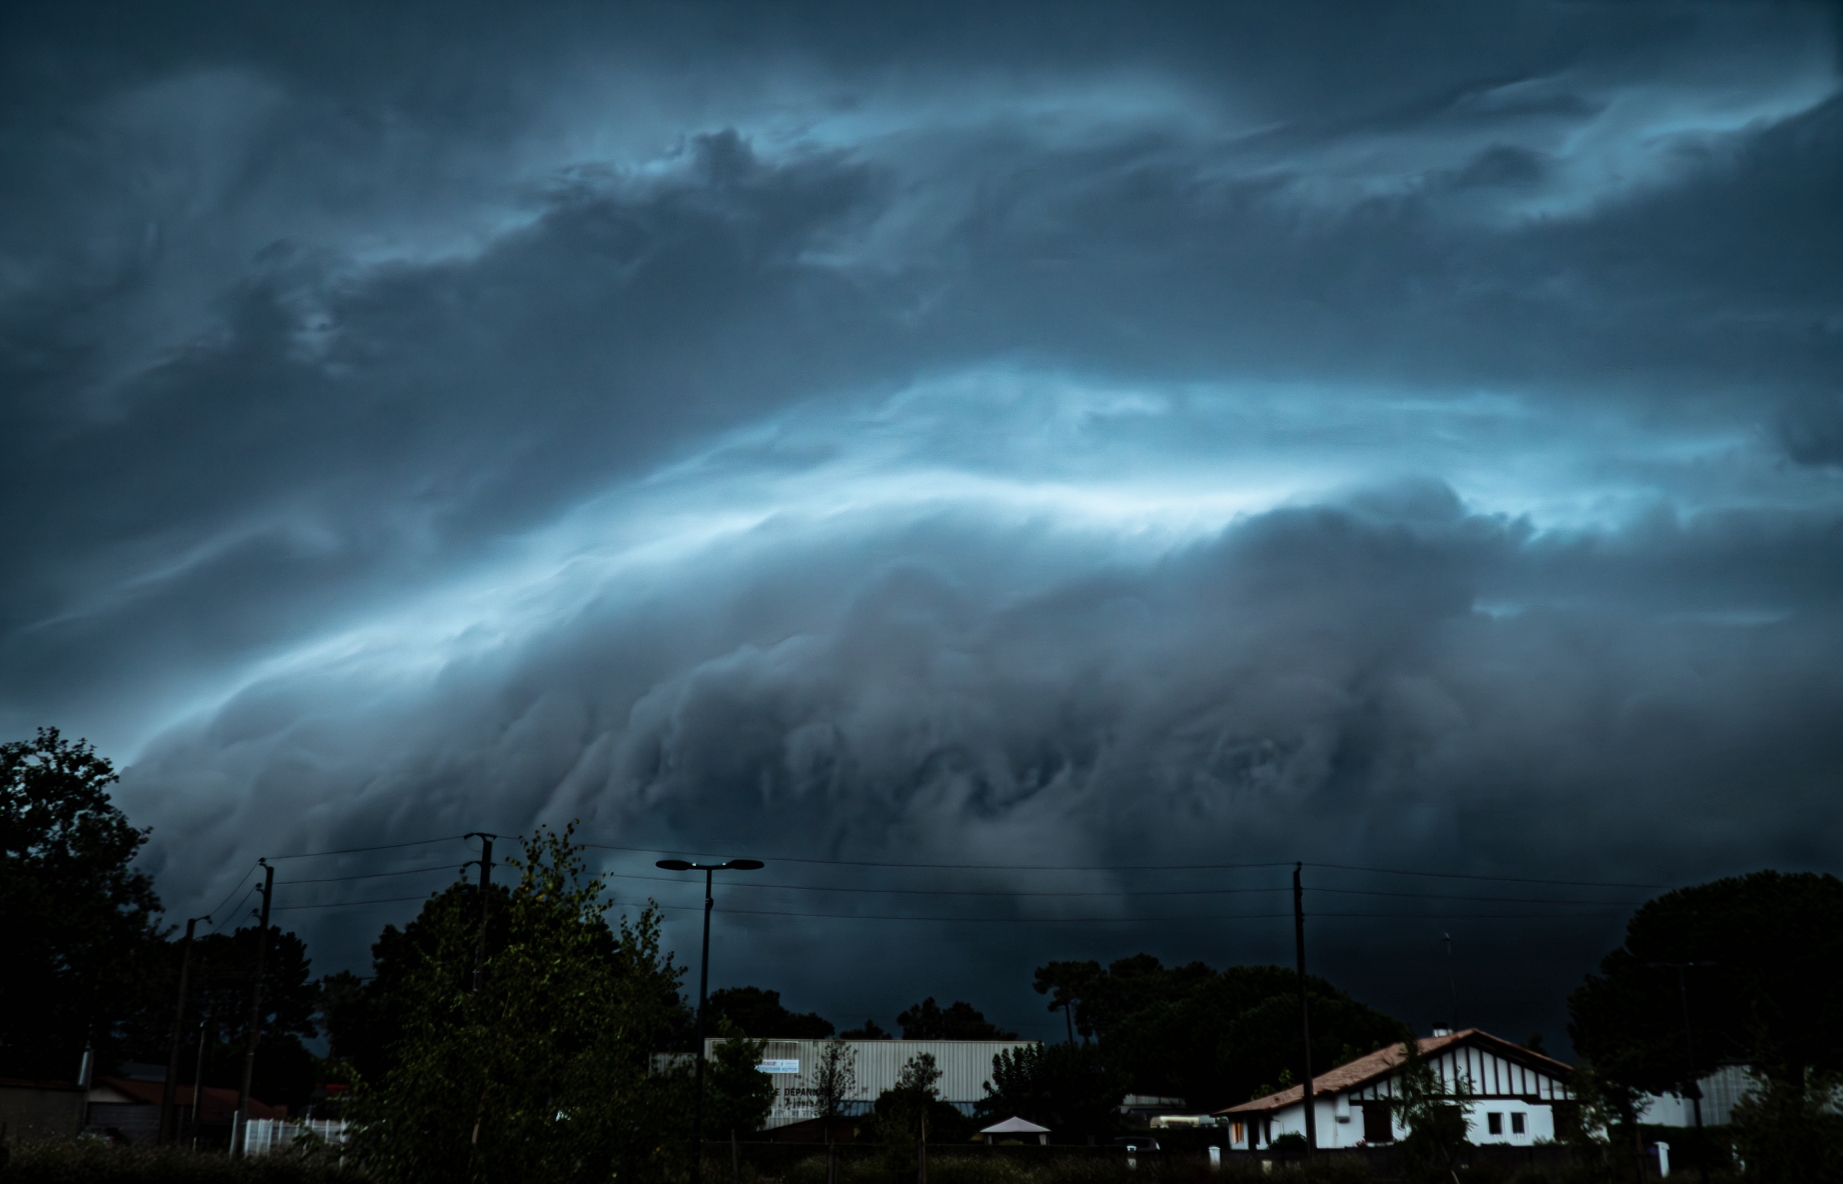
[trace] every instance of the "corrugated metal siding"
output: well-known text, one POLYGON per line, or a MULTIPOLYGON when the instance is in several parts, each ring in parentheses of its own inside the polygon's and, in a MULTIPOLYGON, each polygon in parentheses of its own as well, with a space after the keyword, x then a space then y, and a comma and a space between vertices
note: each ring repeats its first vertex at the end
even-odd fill
MULTIPOLYGON (((937 1087, 942 1099, 965 1109, 985 1098, 984 1084, 990 1079, 994 1057, 1002 1050, 1034 1046, 1038 1042, 1002 1041, 875 1040, 842 1042, 852 1054, 857 1088, 847 1112, 865 1111, 882 1092, 893 1087, 904 1065, 920 1053, 930 1053, 942 1075, 937 1087)), ((778 1093, 767 1123, 771 1127, 818 1116, 810 1099, 818 1060, 830 1040, 767 1040, 763 1060, 798 1060, 799 1074, 773 1074, 778 1093)), ((707 1055, 711 1055, 718 1040, 706 1041, 707 1055)))

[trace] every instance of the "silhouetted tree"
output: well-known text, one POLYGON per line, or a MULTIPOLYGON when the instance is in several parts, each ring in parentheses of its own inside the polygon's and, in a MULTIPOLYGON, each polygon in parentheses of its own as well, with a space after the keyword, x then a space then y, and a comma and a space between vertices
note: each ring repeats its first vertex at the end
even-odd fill
POLYGON ((33 740, 0 744, 0 948, 5 950, 5 972, 0 974, 0 1073, 29 1077, 74 1079, 87 1041, 94 1038, 102 1061, 117 1059, 122 1051, 120 1026, 137 1008, 151 963, 158 964, 160 903, 149 878, 131 867, 149 832, 132 826, 106 793, 117 777, 110 762, 83 740, 67 741, 56 728, 40 728, 33 740))
POLYGON ((751 986, 719 989, 709 995, 708 1004, 710 1016, 727 1018, 741 1033, 756 1039, 824 1039, 834 1035, 834 1025, 816 1013, 795 1013, 782 1005, 780 992, 751 986))
POLYGON ((968 1040, 1014 1040, 1018 1038, 1016 1033, 1003 1030, 987 1021, 983 1015, 969 1003, 957 1000, 945 1009, 940 1008, 932 996, 897 1015, 896 1021, 905 1039, 968 1040))
POLYGON ((1015 1115, 1047 1127, 1058 1141, 1071 1142, 1093 1141, 1112 1135, 1118 1115, 1118 1106, 1129 1087, 1128 1079, 1093 1043, 1032 1045, 1002 1051, 994 1058, 992 1078, 985 1085, 986 1096, 977 1108, 982 1120, 995 1121, 1015 1115))

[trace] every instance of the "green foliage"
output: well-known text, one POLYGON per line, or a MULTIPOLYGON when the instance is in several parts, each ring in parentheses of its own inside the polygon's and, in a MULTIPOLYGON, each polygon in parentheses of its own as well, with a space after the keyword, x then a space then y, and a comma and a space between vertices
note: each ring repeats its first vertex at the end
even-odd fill
MULTIPOLYGON (((418 916, 402 929, 388 924, 372 946, 373 976, 367 981, 345 972, 321 980, 322 1013, 332 1057, 349 1065, 361 1081, 382 1082, 396 1064, 396 1051, 411 1017, 421 1005, 417 986, 445 942, 478 941, 482 914, 481 892, 475 883, 458 882, 428 899, 418 916)), ((490 885, 485 913, 487 949, 500 950, 507 946, 511 893, 505 885, 490 885)), ((452 989, 470 988, 473 968, 471 947, 464 965, 450 966, 452 989)))
POLYGON ((1614 1142, 1618 1131, 1631 1132, 1641 1098, 1639 1091, 1606 1078, 1590 1062, 1577 1065, 1568 1085, 1576 1100, 1572 1106, 1557 1104, 1554 1110, 1557 1138, 1572 1150, 1578 1163, 1585 1168, 1612 1172, 1626 1158, 1625 1145, 1614 1142))
POLYGON ((780 992, 750 986, 720 989, 709 996, 707 1004, 710 1016, 726 1018, 741 1034, 760 1039, 824 1039, 834 1035, 835 1026, 816 1013, 796 1014, 781 1004, 780 992))
POLYGON ((1843 980, 1833 969, 1843 963, 1843 883, 1834 876, 1763 871, 1668 893, 1644 904, 1629 921, 1624 945, 1605 956, 1599 969, 1568 999, 1574 1046, 1609 1079, 1654 1093, 1680 1089, 1686 1075, 1684 1020, 1676 970, 1652 963, 1710 962, 1687 973, 1697 1056, 1702 1067, 1728 1060, 1751 1063, 1776 1081, 1798 1081, 1808 1072, 1843 1073, 1843 980))
POLYGON ((357 1169, 324 1158, 287 1154, 232 1160, 220 1153, 191 1151, 179 1148, 139 1149, 109 1144, 98 1139, 27 1143, 15 1149, 3 1175, 8 1184, 359 1184, 364 1178, 357 1169))
POLYGON ((1733 1124, 1735 1150, 1745 1167, 1745 1179, 1763 1184, 1801 1184, 1808 1181, 1843 1181, 1843 1091, 1836 1078, 1813 1075, 1803 1082, 1771 1078, 1763 1091, 1747 1096, 1736 1109, 1733 1124))
POLYGON ((1059 1142, 1078 1142, 1112 1135, 1119 1103, 1128 1090, 1128 1080, 1093 1043, 1077 1045, 1059 1044, 1026 1046, 1002 1051, 994 1058, 992 1080, 985 1085, 987 1095, 978 1106, 982 1121, 996 1121, 1015 1115, 1049 1128, 1059 1142))
POLYGON ((856 1093, 855 1053, 841 1039, 828 1042, 820 1056, 813 1075, 813 1102, 821 1117, 834 1120, 841 1114, 843 1104, 856 1093))
POLYGON ((587 878, 569 835, 544 831, 526 844, 520 881, 505 903, 505 945, 488 949, 482 990, 469 990, 479 920, 451 909, 423 916, 428 925, 403 972, 404 998, 396 1001, 404 1032, 391 1050, 393 1062, 381 1082, 360 1084, 350 1112, 360 1129, 355 1151, 382 1184, 466 1180, 571 1182, 660 1175, 685 1144, 672 1138, 688 1108, 683 1074, 652 1076, 652 1052, 683 1026, 678 970, 658 949, 658 916, 652 908, 614 934, 601 917, 608 905, 600 880, 587 878))
POLYGON ((982 1013, 965 1001, 956 1001, 943 1010, 931 996, 896 1016, 896 1021, 906 1040, 1016 1040, 1017 1033, 1003 1030, 988 1022, 982 1013))
POLYGON ((0 974, 0 1074, 64 1079, 74 1076, 88 1035, 93 1035, 104 1061, 121 1057, 119 1029, 128 1018, 159 943, 155 919, 161 907, 149 878, 131 867, 149 832, 135 829, 110 799, 106 788, 118 780, 111 764, 84 741, 68 741, 54 728, 40 728, 33 740, 0 744, 0 911, 7 943, 6 974, 0 974))
POLYGON ((894 1087, 883 1092, 875 1102, 872 1116, 865 1125, 865 1132, 872 1139, 896 1150, 894 1164, 898 1171, 905 1171, 913 1161, 911 1153, 921 1134, 925 1117, 929 1143, 948 1143, 965 1141, 972 1133, 972 1124, 956 1107, 940 1099, 937 1084, 942 1075, 931 1053, 920 1053, 910 1059, 903 1068, 894 1087))
POLYGON ((1474 1094, 1470 1081, 1462 1077, 1444 1084, 1433 1064, 1422 1055, 1419 1042, 1411 1033, 1403 1032, 1406 1057, 1398 1064, 1393 1079, 1394 1095, 1386 1102, 1395 1123, 1409 1132, 1396 1143, 1401 1160, 1411 1179, 1453 1179, 1455 1157, 1468 1141, 1464 1107, 1474 1094))
POLYGON ((777 1092, 772 1078, 758 1069, 766 1041, 751 1040, 736 1032, 726 1018, 719 1017, 719 1034, 728 1037, 716 1044, 706 1066, 704 1115, 706 1137, 722 1137, 733 1131, 746 1135, 760 1128, 771 1109, 777 1092))
MULTIPOLYGON (((1056 992, 1074 1003, 1077 1031, 1097 1036, 1104 1054, 1127 1075, 1134 1092, 1185 1097, 1194 1108, 1214 1108, 1255 1097, 1257 1088, 1299 1068, 1300 1053, 1297 974, 1276 966, 1236 966, 1219 972, 1200 962, 1165 968, 1156 957, 1142 954, 1112 963, 1104 972, 1096 963, 1059 962, 1038 968, 1035 986, 1042 993, 1056 992)), ((1307 977, 1307 991, 1312 1011, 1313 1064, 1323 1068, 1379 1048, 1399 1038, 1401 1023, 1356 1001, 1321 978, 1307 977)))

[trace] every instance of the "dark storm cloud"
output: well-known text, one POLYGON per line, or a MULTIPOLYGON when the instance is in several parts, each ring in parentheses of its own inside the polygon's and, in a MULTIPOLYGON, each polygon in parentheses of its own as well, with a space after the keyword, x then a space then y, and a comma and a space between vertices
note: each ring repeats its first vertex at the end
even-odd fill
MULTIPOLYGON (((256 853, 575 818, 635 842, 979 861, 1156 862, 1188 852, 1673 882, 1766 863, 1821 865, 1836 841, 1838 615, 1843 133, 1833 26, 1823 8, 1358 7, 985 10, 532 9, 513 21, 470 11, 198 14, 131 6, 103 22, 20 8, 8 18, 0 127, 0 544, 13 559, 0 598, 0 722, 55 722, 134 757, 124 788, 172 901, 216 896, 256 853)), ((969 968, 1007 966, 1005 946, 955 933, 969 968)), ((314 920, 333 957, 352 957, 362 934, 314 920)))

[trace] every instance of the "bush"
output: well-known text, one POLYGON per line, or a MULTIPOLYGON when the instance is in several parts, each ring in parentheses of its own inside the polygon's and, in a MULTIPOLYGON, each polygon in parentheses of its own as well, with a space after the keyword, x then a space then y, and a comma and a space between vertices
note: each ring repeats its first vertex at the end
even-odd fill
POLYGON ((15 1147, 5 1173, 6 1184, 357 1184, 365 1178, 360 1173, 325 1157, 281 1154, 234 1160, 220 1153, 173 1148, 141 1149, 116 1145, 93 1139, 28 1143, 15 1147))

